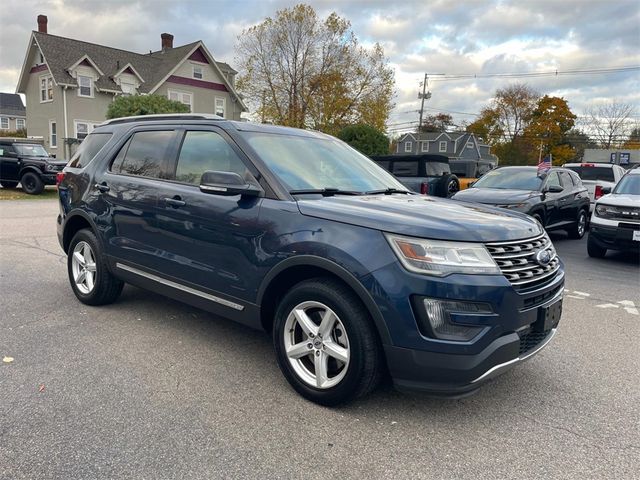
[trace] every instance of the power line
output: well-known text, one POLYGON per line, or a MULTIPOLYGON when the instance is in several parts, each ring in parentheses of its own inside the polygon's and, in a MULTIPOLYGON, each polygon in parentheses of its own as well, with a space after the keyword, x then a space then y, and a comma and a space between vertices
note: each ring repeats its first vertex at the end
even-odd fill
POLYGON ((562 70, 530 72, 494 73, 460 74, 447 74, 437 77, 431 81, 438 82, 460 80, 471 79, 494 78, 532 78, 543 77, 583 75, 597 75, 604 74, 628 72, 640 70, 640 65, 625 66, 605 68, 562 70))

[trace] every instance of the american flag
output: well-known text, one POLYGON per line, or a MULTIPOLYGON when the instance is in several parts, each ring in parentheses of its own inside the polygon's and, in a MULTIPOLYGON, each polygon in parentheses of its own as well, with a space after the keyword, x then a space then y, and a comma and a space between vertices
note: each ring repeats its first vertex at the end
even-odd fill
POLYGON ((552 166, 552 157, 550 153, 540 160, 537 166, 537 172, 538 176, 546 175, 551 168, 552 166))

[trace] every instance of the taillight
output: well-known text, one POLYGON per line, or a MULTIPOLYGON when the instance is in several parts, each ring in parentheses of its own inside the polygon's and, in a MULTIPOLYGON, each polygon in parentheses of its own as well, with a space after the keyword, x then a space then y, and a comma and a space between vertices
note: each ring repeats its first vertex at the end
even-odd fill
POLYGON ((58 172, 56 175, 56 185, 58 185, 63 181, 65 177, 65 173, 63 172, 58 172))
POLYGON ((428 183, 424 182, 422 182, 420 188, 420 193, 425 195, 428 194, 429 190, 429 188, 428 183))
POLYGON ((594 198, 597 199, 603 196, 602 186, 600 185, 596 185, 595 187, 594 198))

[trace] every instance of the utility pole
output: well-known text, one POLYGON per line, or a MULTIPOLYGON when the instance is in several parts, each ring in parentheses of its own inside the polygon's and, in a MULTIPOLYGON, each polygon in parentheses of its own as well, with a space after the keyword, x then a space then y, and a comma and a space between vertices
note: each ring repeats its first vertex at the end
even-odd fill
POLYGON ((420 112, 418 129, 417 133, 420 133, 420 129, 422 126, 424 106, 425 99, 431 98, 431 93, 426 91, 428 80, 428 75, 429 74, 425 73, 423 82, 422 83, 422 88, 423 86, 422 93, 418 93, 418 98, 421 98, 421 105, 420 112))

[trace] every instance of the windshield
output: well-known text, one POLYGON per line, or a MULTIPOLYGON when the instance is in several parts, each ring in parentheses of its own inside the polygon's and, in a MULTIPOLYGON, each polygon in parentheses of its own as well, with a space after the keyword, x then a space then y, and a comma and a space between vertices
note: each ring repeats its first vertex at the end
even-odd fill
POLYGON ((613 168, 602 167, 582 166, 579 167, 575 166, 567 166, 567 168, 577 173, 584 182, 584 180, 593 181, 600 181, 615 182, 614 173, 613 168))
POLYGON ((614 189, 613 194, 621 194, 640 195, 640 174, 627 174, 622 178, 614 189))
POLYGON ((246 132, 244 136, 250 145, 259 155, 272 172, 291 190, 335 188, 344 191, 362 192, 392 188, 406 191, 408 190, 391 175, 371 160, 337 139, 307 137, 266 133, 246 132))
POLYGON ((23 156, 40 157, 49 157, 49 155, 43 146, 36 144, 32 145, 26 144, 14 144, 14 147, 19 154, 23 156))
POLYGON ((536 169, 517 169, 503 168, 488 172, 481 178, 474 183, 473 188, 483 188, 506 189, 525 190, 529 191, 540 190, 544 178, 538 178, 536 169))

